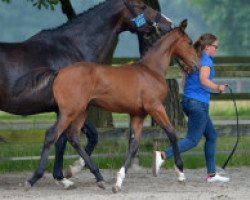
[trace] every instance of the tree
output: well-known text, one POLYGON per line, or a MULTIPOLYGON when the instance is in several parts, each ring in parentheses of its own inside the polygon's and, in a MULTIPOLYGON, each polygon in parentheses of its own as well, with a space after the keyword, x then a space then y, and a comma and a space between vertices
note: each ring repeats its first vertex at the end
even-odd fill
POLYGON ((226 54, 236 55, 240 55, 244 52, 245 55, 249 55, 250 51, 250 14, 249 16, 250 10, 250 5, 248 0, 239 0, 235 1, 231 0, 222 0, 224 1, 216 0, 205 0, 201 1, 197 0, 190 0, 190 4, 197 8, 201 10, 202 16, 207 22, 211 27, 212 32, 216 31, 216 33, 219 37, 221 47, 226 54))

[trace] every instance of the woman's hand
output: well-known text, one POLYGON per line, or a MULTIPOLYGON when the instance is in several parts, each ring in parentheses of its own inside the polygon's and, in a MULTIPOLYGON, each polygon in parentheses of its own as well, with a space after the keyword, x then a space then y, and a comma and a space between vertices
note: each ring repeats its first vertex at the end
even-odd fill
POLYGON ((222 92, 225 90, 226 86, 227 85, 218 85, 218 89, 221 93, 222 92))

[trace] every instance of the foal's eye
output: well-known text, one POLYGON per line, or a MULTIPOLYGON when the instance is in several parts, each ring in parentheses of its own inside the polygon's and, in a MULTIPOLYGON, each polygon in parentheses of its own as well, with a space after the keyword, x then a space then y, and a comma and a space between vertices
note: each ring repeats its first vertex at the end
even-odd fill
POLYGON ((189 42, 190 47, 191 46, 193 45, 193 41, 191 39, 189 42))

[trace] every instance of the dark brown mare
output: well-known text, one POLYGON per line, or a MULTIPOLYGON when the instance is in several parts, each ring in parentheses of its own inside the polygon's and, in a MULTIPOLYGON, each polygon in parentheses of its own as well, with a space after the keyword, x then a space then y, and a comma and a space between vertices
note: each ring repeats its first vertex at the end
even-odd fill
MULTIPOLYGON (((57 70, 75 62, 82 61, 90 61, 100 63, 106 63, 119 33, 127 30, 142 35, 157 31, 164 33, 171 29, 171 23, 163 16, 160 13, 145 5, 142 0, 108 0, 100 4, 79 15, 74 19, 57 28, 42 31, 25 41, 18 43, 0 43, 0 110, 18 115, 28 115, 53 111, 58 112, 58 108, 51 98, 50 86, 41 88, 34 88, 19 96, 16 90, 16 85, 18 85, 18 89, 22 90, 23 85, 16 84, 18 79, 36 68, 45 67, 52 70, 57 70), (145 25, 136 28, 133 18, 140 14, 144 14, 145 20, 145 25)), ((56 157, 53 175, 55 179, 64 181, 62 170, 63 154, 67 139, 66 134, 63 134, 56 144, 56 157)), ((38 169, 36 176, 30 183, 31 185, 43 175, 38 169)), ((95 145, 87 145, 86 149, 88 149, 87 153, 90 155, 95 145)), ((92 133, 88 135, 90 136, 95 144, 95 139, 92 133)), ((68 181, 65 187, 73 183, 68 181)))
MULTIPOLYGON (((40 84, 41 86, 54 78, 53 87, 53 96, 59 110, 58 118, 55 124, 47 132, 43 149, 41 156, 41 161, 38 170, 45 169, 45 165, 51 145, 56 142, 64 130, 68 128, 68 140, 84 160, 86 165, 95 176, 100 187, 104 187, 103 183, 103 179, 99 171, 79 143, 79 136, 80 130, 86 118, 87 113, 87 109, 90 105, 99 107, 109 111, 115 112, 128 113, 131 119, 131 127, 134 137, 130 143, 129 152, 124 165, 117 174, 117 181, 112 191, 116 192, 120 189, 131 161, 134 157, 138 149, 144 120, 147 115, 151 115, 154 119, 163 129, 167 135, 173 147, 174 153, 175 163, 179 171, 180 176, 184 176, 183 169, 183 165, 177 145, 177 137, 175 131, 170 122, 162 103, 167 94, 166 80, 165 80, 171 56, 177 56, 185 63, 186 69, 183 71, 192 72, 199 62, 196 52, 189 37, 184 31, 187 25, 187 20, 184 20, 179 27, 175 28, 164 36, 146 53, 144 57, 137 62, 132 64, 128 64, 115 68, 108 67, 104 65, 88 62, 81 62, 73 64, 59 71, 56 75, 42 70, 36 72, 45 75, 40 84)), ((35 172, 34 177, 28 182, 32 182, 37 172, 35 172)))

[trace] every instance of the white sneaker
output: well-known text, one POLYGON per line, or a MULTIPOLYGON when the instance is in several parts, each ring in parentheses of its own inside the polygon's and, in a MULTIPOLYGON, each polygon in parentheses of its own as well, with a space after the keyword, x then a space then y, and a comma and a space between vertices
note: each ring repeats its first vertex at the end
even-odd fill
POLYGON ((207 177, 207 181, 208 183, 219 182, 226 183, 224 182, 229 182, 230 180, 230 178, 221 176, 222 175, 217 174, 213 177, 207 177))
POLYGON ((158 175, 160 168, 164 162, 166 160, 162 159, 161 153, 160 151, 156 151, 154 152, 153 161, 153 168, 152 170, 153 176, 157 177, 156 176, 158 175))

